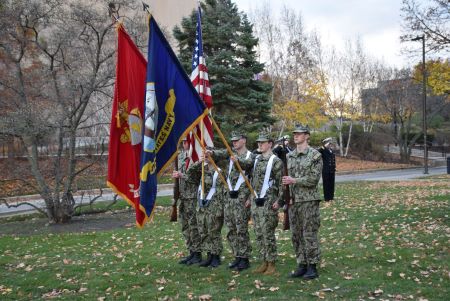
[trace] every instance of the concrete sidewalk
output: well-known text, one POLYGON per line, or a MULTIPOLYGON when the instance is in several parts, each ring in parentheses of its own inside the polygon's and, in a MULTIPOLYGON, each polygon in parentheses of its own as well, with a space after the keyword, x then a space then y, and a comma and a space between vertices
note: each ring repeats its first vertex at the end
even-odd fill
MULTIPOLYGON (((20 203, 27 203, 16 207, 9 207, 4 204, 0 204, 0 217, 8 216, 12 215, 21 214, 33 213, 37 211, 32 205, 33 205, 39 208, 45 208, 45 201, 41 199, 40 195, 27 195, 29 196, 24 196, 4 198, 10 206, 16 206, 20 203)), ((94 198, 98 198, 94 202, 113 202, 115 194, 110 188, 105 188, 100 197, 100 190, 98 189, 79 192, 73 196, 77 205, 85 204, 89 204, 94 198)), ((164 196, 173 196, 173 184, 162 184, 158 186, 157 197, 164 196)))

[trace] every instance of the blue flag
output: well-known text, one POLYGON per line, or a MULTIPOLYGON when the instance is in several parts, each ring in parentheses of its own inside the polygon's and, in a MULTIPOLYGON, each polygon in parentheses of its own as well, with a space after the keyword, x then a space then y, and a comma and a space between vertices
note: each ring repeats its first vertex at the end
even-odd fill
POLYGON ((140 204, 145 210, 146 217, 150 218, 154 207, 157 189, 157 177, 172 161, 176 155, 177 147, 182 138, 196 126, 207 113, 207 109, 178 60, 154 19, 149 17, 148 57, 143 138, 140 178, 140 204))

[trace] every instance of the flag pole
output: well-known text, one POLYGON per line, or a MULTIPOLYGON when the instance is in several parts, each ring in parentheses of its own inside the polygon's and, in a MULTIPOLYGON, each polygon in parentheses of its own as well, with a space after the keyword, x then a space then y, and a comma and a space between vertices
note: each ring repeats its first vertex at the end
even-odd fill
MULTIPOLYGON (((203 201, 204 197, 204 193, 205 177, 205 164, 204 159, 201 164, 202 164, 202 173, 201 182, 202 180, 201 187, 201 198, 203 201)), ((205 154, 205 144, 203 139, 204 135, 204 125, 203 118, 200 123, 200 134, 202 138, 201 140, 200 138, 200 142, 202 149, 203 154, 205 154)))
MULTIPOLYGON (((210 118, 214 127, 218 133, 228 152, 230 156, 234 156, 234 154, 231 149, 221 130, 220 129, 214 119, 210 114, 209 116, 210 118)), ((248 179, 244 173, 237 159, 234 163, 239 171, 251 193, 257 197, 257 195, 253 189, 248 179)))

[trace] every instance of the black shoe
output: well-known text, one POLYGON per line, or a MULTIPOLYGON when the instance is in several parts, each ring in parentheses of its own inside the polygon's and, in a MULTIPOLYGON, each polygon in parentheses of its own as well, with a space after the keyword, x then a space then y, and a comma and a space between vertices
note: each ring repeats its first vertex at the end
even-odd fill
POLYGON ((212 258, 213 255, 209 252, 207 254, 207 258, 199 263, 199 266, 203 267, 207 267, 211 264, 212 258))
POLYGON ((319 276, 317 272, 316 265, 317 264, 311 264, 310 266, 309 264, 306 272, 303 276, 303 279, 308 280, 314 279, 318 277, 319 276))
POLYGON ((247 258, 242 258, 238 265, 237 265, 235 269, 238 269, 236 270, 241 271, 249 268, 250 266, 249 259, 247 258))
POLYGON ((210 264, 210 267, 215 268, 219 266, 221 264, 220 255, 217 255, 213 254, 212 256, 212 260, 210 264))
POLYGON ((194 254, 192 258, 188 261, 185 263, 188 265, 196 264, 201 262, 202 261, 202 257, 200 252, 194 252, 194 254))
POLYGON ((303 264, 299 264, 297 269, 289 275, 289 277, 294 278, 302 277, 307 271, 307 265, 303 264))
POLYGON ((194 255, 194 252, 191 252, 190 255, 187 256, 181 259, 178 263, 181 264, 185 264, 190 260, 191 260, 194 255))
POLYGON ((232 269, 234 268, 240 263, 241 259, 240 257, 236 257, 235 260, 228 264, 228 268, 232 269))

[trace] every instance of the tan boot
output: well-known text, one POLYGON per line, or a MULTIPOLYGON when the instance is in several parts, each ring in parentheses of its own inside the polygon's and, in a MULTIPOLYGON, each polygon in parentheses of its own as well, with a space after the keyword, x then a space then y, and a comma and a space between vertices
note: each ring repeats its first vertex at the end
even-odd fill
POLYGON ((268 262, 266 261, 264 261, 261 265, 254 269, 253 273, 264 273, 266 270, 268 266, 268 262))
POLYGON ((275 263, 273 262, 268 262, 267 268, 263 274, 264 275, 272 275, 276 274, 277 271, 276 270, 275 263))

